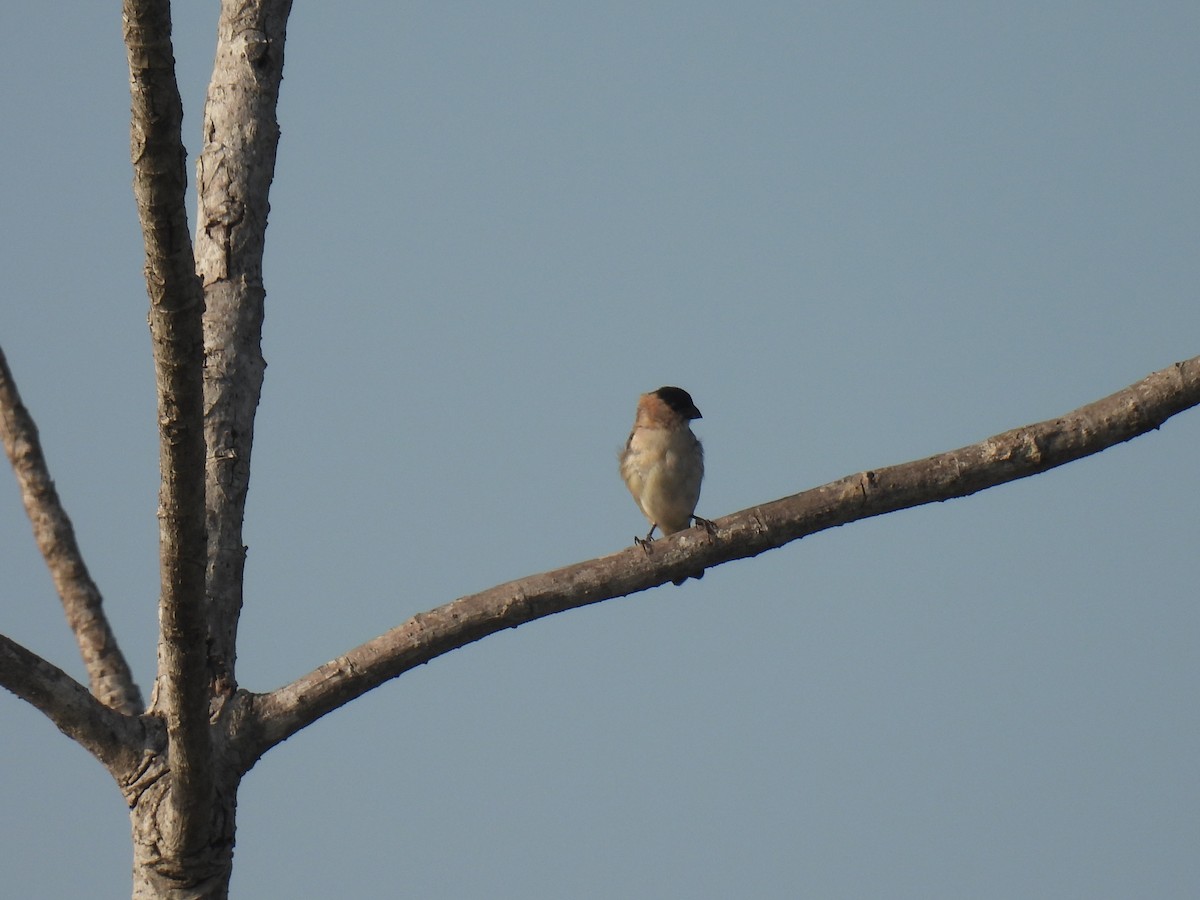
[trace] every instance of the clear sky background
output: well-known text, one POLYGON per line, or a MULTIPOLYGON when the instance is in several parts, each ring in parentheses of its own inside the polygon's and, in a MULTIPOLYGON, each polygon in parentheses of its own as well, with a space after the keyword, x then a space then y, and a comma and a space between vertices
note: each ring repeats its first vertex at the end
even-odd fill
MULTIPOLYGON (((1195 3, 424 3, 298 4, 291 18, 267 256, 266 382, 255 444, 239 676, 247 689, 271 690, 418 612, 496 583, 619 550, 646 527, 615 470, 639 392, 678 383, 695 396, 710 470, 698 512, 711 519, 858 471, 937 453, 1095 400, 1200 350, 1200 7, 1195 3)), ((1199 410, 1152 434, 1031 480, 827 532, 692 581, 543 620, 442 657, 322 720, 264 757, 241 788, 233 894, 238 897, 1187 897, 1200 891, 1199 410)), ((0 336, 118 634, 147 694, 155 660, 157 446, 141 242, 130 187, 127 74, 117 4, 27 4, 0 32, 4 281, 0 336)), ((128 897, 130 856, 128 813, 104 769, 29 706, 0 693, 0 868, 6 888, 26 897, 128 897)), ((82 678, 84 673, 10 478, 0 478, 0 630, 82 678)), ((218 10, 215 1, 176 10, 176 48, 193 172, 218 10)))

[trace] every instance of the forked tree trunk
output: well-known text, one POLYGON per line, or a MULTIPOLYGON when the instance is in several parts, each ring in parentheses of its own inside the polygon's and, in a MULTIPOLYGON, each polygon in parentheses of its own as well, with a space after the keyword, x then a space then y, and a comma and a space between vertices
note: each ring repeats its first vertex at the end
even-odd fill
MULTIPOLYGON (((187 241, 180 98, 174 75, 169 0, 123 0, 133 104, 132 126, 135 185, 147 248, 147 278, 153 307, 156 289, 175 304, 166 323, 190 322, 197 345, 203 328, 203 351, 192 354, 188 387, 204 389, 195 415, 185 416, 169 403, 159 420, 172 422, 164 431, 164 445, 173 450, 182 427, 203 429, 201 462, 189 458, 178 476, 206 484, 201 500, 187 504, 187 523, 198 522, 201 536, 172 554, 191 566, 200 561, 199 577, 186 585, 164 568, 158 679, 150 713, 166 728, 123 787, 130 808, 133 844, 133 898, 227 898, 233 854, 237 786, 246 767, 216 720, 236 689, 236 632, 242 599, 243 523, 254 422, 264 368, 260 347, 264 292, 261 268, 270 188, 279 134, 276 113, 290 0, 222 0, 217 29, 217 47, 203 121, 203 148, 197 162, 198 215, 193 255, 187 241), (184 264, 158 278, 156 261, 176 249, 184 264), (168 247, 165 234, 182 245, 168 247)), ((177 526, 172 521, 163 533, 163 556, 168 560, 177 526)), ((157 348, 174 349, 177 343, 152 328, 157 348)), ((164 467, 164 483, 176 475, 164 467)))

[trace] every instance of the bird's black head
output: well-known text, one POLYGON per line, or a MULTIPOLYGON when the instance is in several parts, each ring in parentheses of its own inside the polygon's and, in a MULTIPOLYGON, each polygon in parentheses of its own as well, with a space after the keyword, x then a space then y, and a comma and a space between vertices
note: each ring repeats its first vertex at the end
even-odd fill
POLYGON ((701 413, 695 405, 689 393, 681 388, 673 386, 663 386, 653 393, 662 400, 671 410, 689 420, 702 418, 701 413))

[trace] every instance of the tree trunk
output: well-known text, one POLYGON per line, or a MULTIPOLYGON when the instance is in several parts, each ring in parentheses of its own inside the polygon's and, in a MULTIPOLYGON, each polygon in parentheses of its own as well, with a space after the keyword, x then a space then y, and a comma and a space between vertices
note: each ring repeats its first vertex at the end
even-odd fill
POLYGON ((136 782, 124 791, 130 803, 133 849, 132 900, 223 900, 228 897, 233 859, 237 789, 241 778, 221 767, 217 772, 214 803, 211 810, 178 809, 169 796, 174 781, 166 767, 166 753, 148 754, 136 782), (190 818, 190 828, 195 828, 198 820, 205 822, 202 842, 191 852, 176 854, 167 849, 180 844, 170 836, 180 832, 183 817, 190 818))

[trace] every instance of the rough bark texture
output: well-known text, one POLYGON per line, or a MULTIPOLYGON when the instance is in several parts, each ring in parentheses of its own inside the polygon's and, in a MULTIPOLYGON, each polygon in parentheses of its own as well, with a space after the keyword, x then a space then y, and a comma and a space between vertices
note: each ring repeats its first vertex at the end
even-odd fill
POLYGON ((241 535, 255 415, 264 367, 260 349, 264 294, 261 269, 270 186, 278 137, 275 110, 282 73, 285 26, 291 2, 226 0, 221 7, 216 58, 204 120, 204 148, 198 165, 199 223, 193 260, 183 213, 183 161, 166 3, 127 2, 127 38, 134 91, 135 183, 161 190, 157 207, 139 197, 147 254, 164 441, 163 538, 164 591, 158 709, 166 721, 165 738, 146 743, 141 767, 123 784, 132 810, 134 846, 134 897, 226 897, 231 872, 238 779, 245 766, 225 745, 231 718, 222 715, 222 701, 235 690, 235 640, 241 604, 244 552, 241 535), (138 165, 151 148, 162 151, 157 164, 138 165), (150 101, 139 110, 139 91, 150 101))
POLYGON ((237 737, 248 759, 255 759, 314 720, 389 679, 487 635, 552 614, 645 590, 731 560, 751 557, 822 530, 909 507, 961 497, 1079 459, 1159 427, 1170 416, 1200 403, 1200 356, 1160 371, 1117 393, 1058 418, 1005 432, 978 443, 921 460, 852 475, 818 488, 718 519, 715 535, 697 527, 651 544, 651 554, 635 546, 619 553, 501 585, 423 613, 278 690, 263 695, 243 694, 238 700, 247 707, 247 726, 237 737))
POLYGON ((261 271, 270 189, 279 137, 276 108, 282 75, 284 40, 290 0, 251 2, 228 0, 222 4, 217 53, 205 109, 203 150, 197 167, 199 200, 196 256, 207 299, 204 320, 207 481, 208 572, 210 651, 220 699, 235 690, 236 636, 241 607, 245 553, 242 530, 249 478, 255 414, 260 397, 265 363, 260 349, 265 293, 261 271))
MULTIPOLYGON (((206 545, 204 517, 204 459, 201 316, 203 300, 191 250, 184 201, 186 188, 185 157, 181 136, 182 106, 175 78, 168 0, 126 0, 123 7, 124 35, 130 72, 133 185, 145 246, 145 274, 150 303, 149 318, 157 383, 160 456, 160 573, 158 678, 151 707, 165 721, 169 764, 164 803, 134 807, 135 862, 146 866, 146 845, 154 843, 158 874, 187 880, 189 870, 211 868, 221 851, 210 838, 210 819, 215 797, 213 750, 208 718, 209 699, 204 592, 206 545)), ((231 858, 215 863, 228 869, 231 858)))
POLYGON ((142 726, 139 720, 102 704, 81 685, 60 669, 4 636, 0 634, 0 684, 44 713, 62 732, 76 741, 91 753, 112 772, 127 771, 136 764, 137 750, 142 738, 142 726))
POLYGON ((36 426, 22 402, 4 353, 0 350, 0 437, 17 480, 24 507, 32 525, 35 542, 48 567, 68 622, 76 639, 89 679, 92 694, 104 705, 128 714, 138 714, 144 704, 127 662, 118 645, 103 609, 101 595, 88 570, 76 541, 72 524, 62 505, 43 454, 36 426))
POLYGON ((191 808, 184 813, 191 817, 189 828, 204 835, 205 845, 202 851, 180 854, 164 841, 163 823, 179 815, 173 795, 176 783, 170 767, 166 736, 161 730, 148 732, 140 763, 119 783, 130 807, 134 856, 132 896, 135 900, 222 900, 227 897, 232 869, 237 789, 241 773, 225 762, 228 754, 218 752, 212 772, 213 801, 204 808, 191 808))

